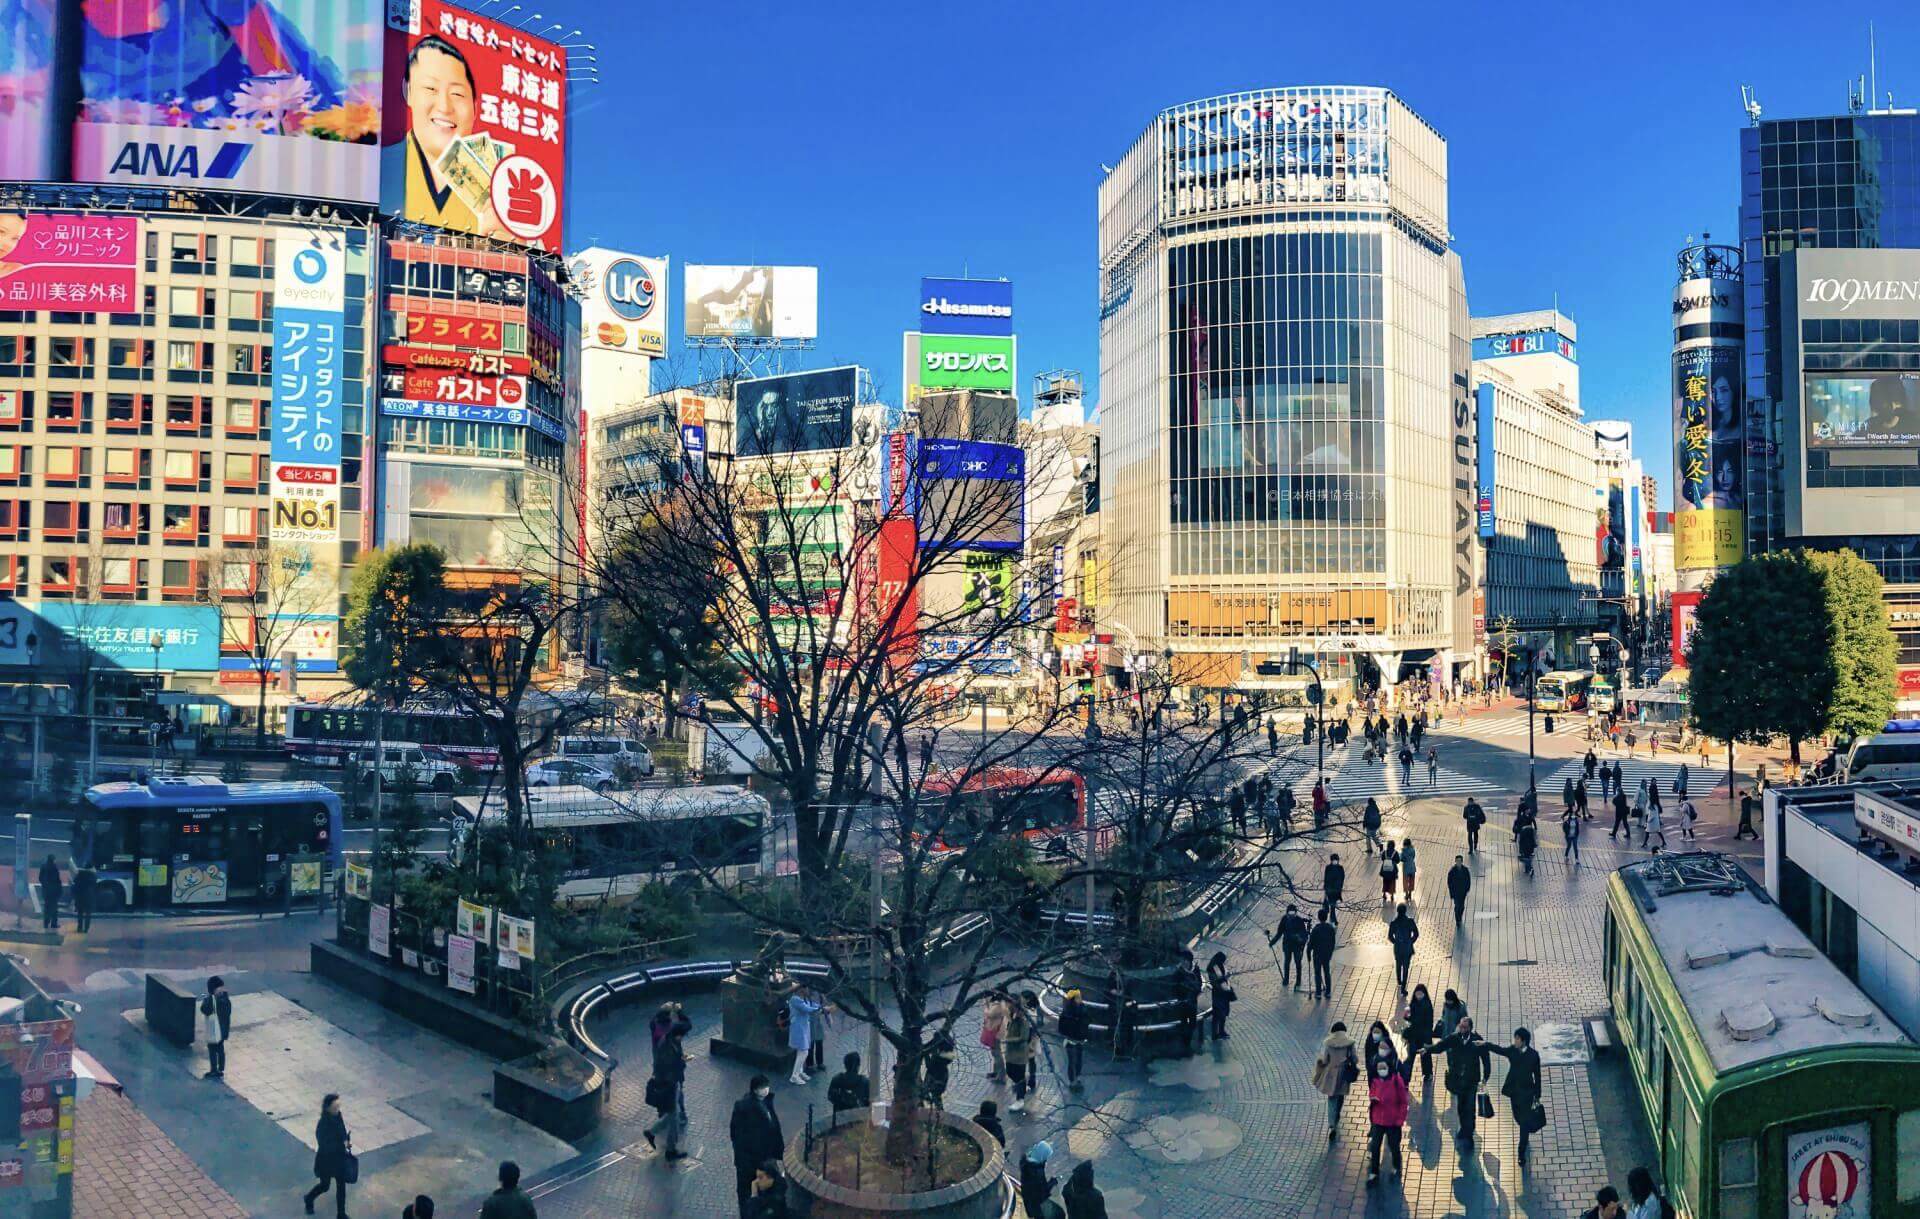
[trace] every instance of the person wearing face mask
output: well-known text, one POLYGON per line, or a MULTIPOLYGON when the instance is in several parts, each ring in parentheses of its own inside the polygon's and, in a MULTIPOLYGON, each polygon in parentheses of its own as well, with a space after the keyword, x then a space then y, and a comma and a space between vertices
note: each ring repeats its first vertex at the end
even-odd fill
POLYGON ((1406 1007, 1404 1036, 1407 1050, 1406 1074, 1410 1077, 1412 1060, 1417 1056, 1421 1061, 1424 1079, 1430 1084, 1432 1076, 1432 1058, 1424 1052, 1434 1039, 1436 1018, 1434 1005, 1425 984, 1416 984, 1406 1007))
POLYGON ((1396 1072, 1400 1069, 1399 1051, 1391 1035, 1382 1021, 1375 1020, 1369 1028, 1364 1049, 1365 1073, 1370 1080, 1373 1076, 1376 1064, 1385 1060, 1396 1072))
POLYGON ((770 1160, 778 1162, 784 1154, 784 1139, 779 1118, 772 1103, 770 1082, 765 1075, 756 1075, 751 1079, 748 1093, 736 1101, 731 1114, 729 1130, 735 1170, 737 1199, 742 1216, 748 1216, 755 1177, 760 1166, 770 1160))
POLYGON ((1368 1145, 1369 1163, 1367 1183, 1371 1187, 1379 1178, 1381 1144, 1385 1142, 1391 1153, 1394 1175, 1399 1178, 1402 1170, 1402 1131, 1407 1119, 1410 1106, 1410 1095, 1406 1079, 1387 1059, 1383 1058, 1375 1062, 1369 1078, 1369 1115, 1370 1125, 1368 1145))

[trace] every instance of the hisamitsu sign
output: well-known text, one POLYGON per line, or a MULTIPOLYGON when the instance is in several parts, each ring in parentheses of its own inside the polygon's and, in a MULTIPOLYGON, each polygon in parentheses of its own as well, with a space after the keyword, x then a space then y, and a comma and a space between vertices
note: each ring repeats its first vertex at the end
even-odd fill
POLYGON ((1013 334, 1012 287, 1010 281, 926 277, 921 280, 918 329, 929 334, 991 336, 1005 337, 1013 334))

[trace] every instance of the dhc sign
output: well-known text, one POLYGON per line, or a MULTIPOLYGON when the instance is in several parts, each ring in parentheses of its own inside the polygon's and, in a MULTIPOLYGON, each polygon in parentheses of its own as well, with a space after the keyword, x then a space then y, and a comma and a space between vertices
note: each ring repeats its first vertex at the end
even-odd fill
POLYGON ((990 336, 1003 337, 1013 335, 1012 285, 1009 281, 926 277, 921 280, 918 331, 929 334, 990 336))

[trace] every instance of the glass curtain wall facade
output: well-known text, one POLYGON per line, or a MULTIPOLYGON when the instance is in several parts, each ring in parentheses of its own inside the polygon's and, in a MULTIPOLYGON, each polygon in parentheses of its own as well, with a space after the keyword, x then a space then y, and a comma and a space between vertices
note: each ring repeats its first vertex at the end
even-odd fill
POLYGON ((1102 625, 1118 621, 1117 643, 1176 652, 1176 665, 1194 684, 1221 689, 1240 684, 1245 662, 1295 645, 1374 657, 1390 681, 1404 658, 1451 643, 1454 414, 1451 399, 1451 288, 1445 226, 1445 143, 1386 90, 1342 87, 1276 90, 1210 99, 1164 111, 1101 186, 1103 510, 1112 583, 1102 625))

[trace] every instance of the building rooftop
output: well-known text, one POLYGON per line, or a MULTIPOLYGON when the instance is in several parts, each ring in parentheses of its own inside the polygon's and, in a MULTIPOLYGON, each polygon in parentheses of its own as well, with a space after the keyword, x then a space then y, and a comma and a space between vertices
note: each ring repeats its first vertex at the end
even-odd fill
POLYGON ((1577 328, 1573 320, 1556 309, 1551 308, 1471 318, 1471 333, 1473 338, 1479 338, 1539 330, 1555 330, 1569 339, 1578 340, 1577 328))

